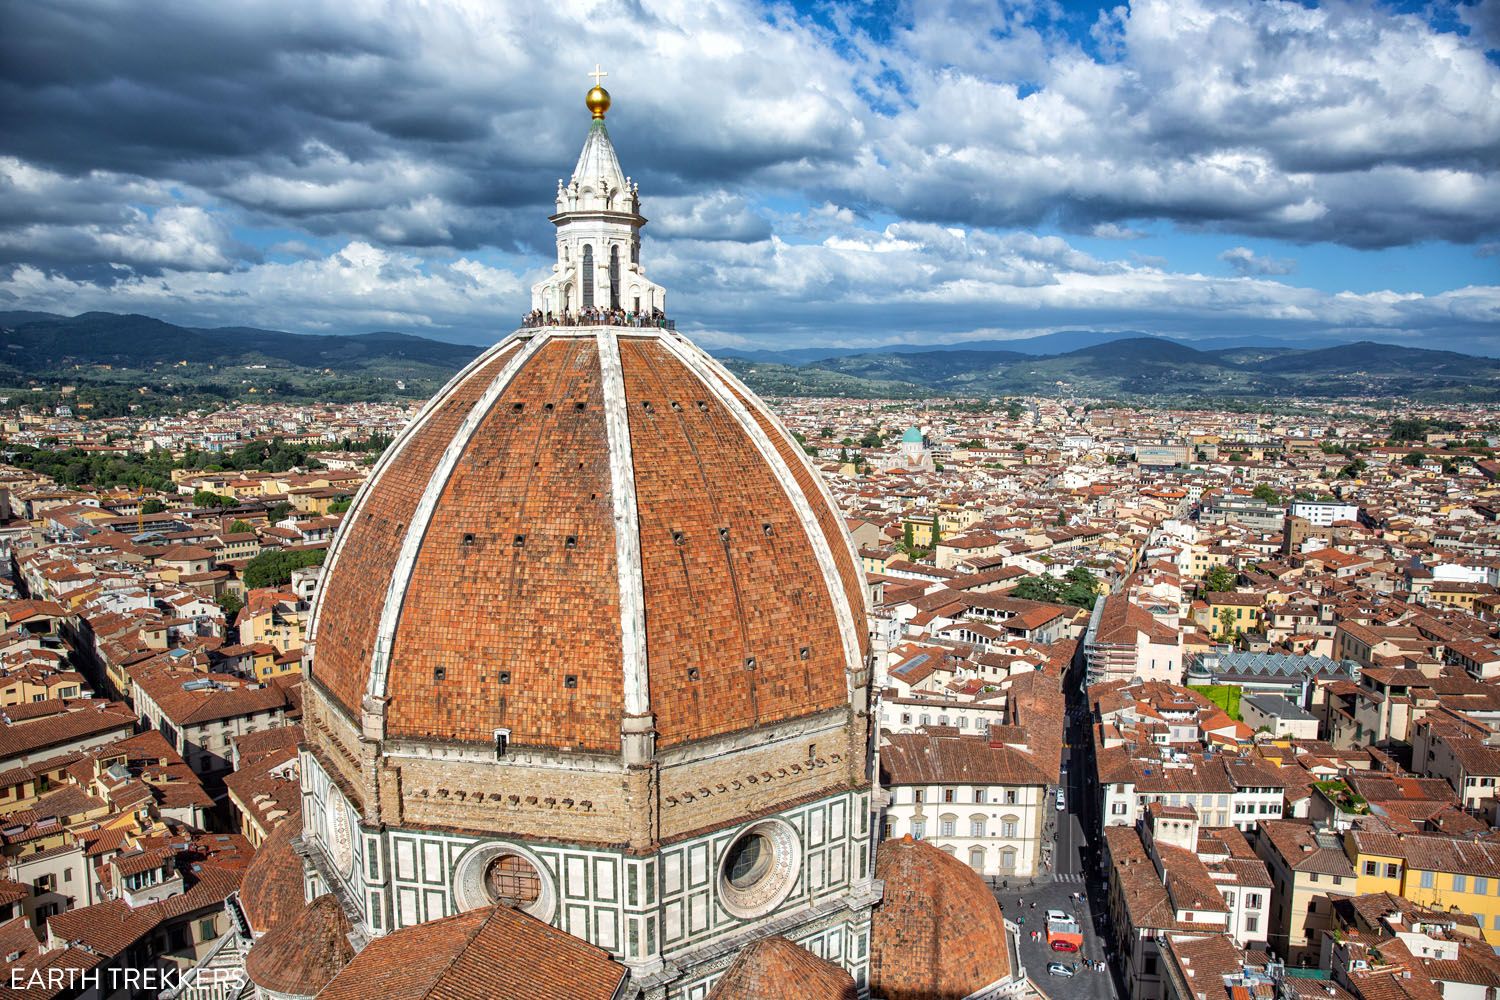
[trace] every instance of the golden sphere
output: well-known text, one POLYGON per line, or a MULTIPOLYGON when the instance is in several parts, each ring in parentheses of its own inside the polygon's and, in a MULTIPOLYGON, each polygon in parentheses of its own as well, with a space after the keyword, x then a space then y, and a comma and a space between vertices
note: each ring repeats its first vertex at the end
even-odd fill
POLYGON ((595 119, 603 119, 611 103, 609 92, 598 85, 589 90, 586 96, 586 105, 595 119))

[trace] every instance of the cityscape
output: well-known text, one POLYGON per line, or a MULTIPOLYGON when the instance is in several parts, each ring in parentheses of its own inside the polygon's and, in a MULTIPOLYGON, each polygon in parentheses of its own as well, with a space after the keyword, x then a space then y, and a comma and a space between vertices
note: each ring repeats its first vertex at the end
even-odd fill
MULTIPOLYGON (((375 161, 436 141, 465 170, 474 97, 454 78, 406 108, 431 65, 408 52, 406 85, 369 119, 340 74, 367 78, 405 44, 369 10, 338 26, 309 10, 296 42, 239 11, 162 13, 161 32, 190 40, 161 65, 126 56, 131 8, 66 4, 24 16, 0 84, 28 113, 0 166, 16 208, 0 222, 0 995, 32 1000, 1425 1000, 1500 996, 1500 360, 1499 204, 1457 193, 1493 184, 1500 134, 1500 12, 1488 1, 1423 10, 1208 2, 1044 11, 1003 3, 969 52, 960 11, 601 4, 567 30, 641 40, 664 24, 741 71, 666 92, 629 51, 613 69, 572 44, 564 79, 502 98, 537 139, 484 194, 416 157, 401 170, 424 194, 354 210, 375 161), (1449 119, 1471 125, 1473 149, 1401 132, 1390 163, 1365 162, 1356 125, 1294 154, 1261 135, 1277 170, 1255 211, 1118 190, 1108 219, 1099 192, 1055 189, 1002 155, 984 161, 1041 208, 998 207, 962 187, 972 148, 932 139, 943 191, 911 198, 901 127, 940 128, 939 78, 1071 121, 1082 80, 1157 66, 1163 41, 1204 47, 1266 117, 1271 95, 1376 74, 1390 125, 1415 78, 1434 136, 1449 119), (270 124, 257 133, 268 160, 226 182, 206 167, 243 135, 240 49, 217 47, 231 27, 276 54, 280 79, 319 81, 327 101, 285 160, 270 124), (112 129, 52 90, 93 70, 43 71, 37 55, 71 38, 124 92, 116 153, 70 166, 69 131, 112 129), (788 82, 811 52, 848 69, 860 194, 802 168, 836 160, 799 130, 842 91, 819 76, 788 82), (217 52, 222 123, 164 110, 171 139, 144 119, 158 98, 119 82, 157 79, 185 105, 217 52), (1389 179, 1397 165, 1414 176, 1446 170, 1450 200, 1346 188, 1389 179), (706 133, 764 101, 758 130, 674 138, 673 100, 702 115, 706 133), (1322 41, 1347 65, 1266 69, 1322 41), (753 77, 740 52, 756 47, 782 73, 753 77), (1295 174, 1319 209, 1274 188, 1295 174), (337 73, 294 54, 339 51, 337 73), (661 144, 699 160, 665 168, 661 144)), ((437 5, 399 15, 465 66, 470 44, 545 48, 552 17, 437 5)), ((1170 143, 1165 118, 1146 140, 1119 126, 1120 163, 1170 143)), ((1198 91, 1160 77, 1147 116, 1198 91)), ((1184 185, 1201 162, 1187 153, 1166 168, 1184 185)))

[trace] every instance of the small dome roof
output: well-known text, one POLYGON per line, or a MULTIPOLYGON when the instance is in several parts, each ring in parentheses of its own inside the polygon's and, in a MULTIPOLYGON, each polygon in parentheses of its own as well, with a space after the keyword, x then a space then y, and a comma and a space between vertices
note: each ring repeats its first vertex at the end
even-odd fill
POLYGON ((253 945, 245 961, 246 976, 259 988, 279 994, 304 997, 314 997, 354 958, 355 950, 347 939, 352 927, 333 894, 325 894, 307 905, 294 919, 279 924, 253 945))
POLYGON ((239 905, 255 935, 264 935, 279 923, 294 918, 306 905, 302 863, 292 848, 293 842, 300 834, 302 827, 300 814, 288 817, 274 827, 254 856, 246 870, 239 891, 239 905))
POLYGON ((845 969, 815 955, 781 936, 773 936, 759 941, 742 950, 708 995, 708 1000, 856 1000, 858 995, 853 978, 845 969))
POLYGON ((907 837, 882 843, 877 850, 876 877, 884 882, 884 895, 872 918, 871 993, 887 1000, 960 1000, 1010 975, 1004 920, 990 887, 966 864, 927 843, 907 837))
POLYGON ((923 443, 923 435, 919 428, 915 426, 910 426, 904 433, 902 437, 902 442, 919 444, 923 443))

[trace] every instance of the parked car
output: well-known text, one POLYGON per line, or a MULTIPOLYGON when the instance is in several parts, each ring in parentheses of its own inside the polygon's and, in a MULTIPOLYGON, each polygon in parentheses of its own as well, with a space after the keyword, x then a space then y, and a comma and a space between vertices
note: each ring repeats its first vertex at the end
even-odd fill
POLYGON ((1065 793, 1063 789, 1059 788, 1056 794, 1056 809, 1061 811, 1066 809, 1066 804, 1065 793))
POLYGON ((1049 909, 1045 911, 1045 918, 1047 922, 1056 921, 1070 921, 1074 918, 1064 911, 1056 909, 1049 909))
POLYGON ((1047 970, 1050 975, 1065 977, 1070 977, 1075 974, 1072 968, 1062 963, 1048 963, 1047 970))
POLYGON ((1079 947, 1077 943, 1071 940, 1064 938, 1056 938, 1051 941, 1050 946, 1052 950, 1062 952, 1075 952, 1079 951, 1079 947))

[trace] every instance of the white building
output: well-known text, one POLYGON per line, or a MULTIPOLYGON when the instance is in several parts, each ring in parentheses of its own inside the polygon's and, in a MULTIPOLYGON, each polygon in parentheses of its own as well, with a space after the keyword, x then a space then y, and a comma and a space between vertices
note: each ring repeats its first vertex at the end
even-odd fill
POLYGON ((1292 516, 1305 519, 1314 526, 1327 527, 1339 521, 1358 521, 1360 509, 1358 505, 1332 501, 1295 501, 1291 506, 1290 512, 1292 516))
POLYGON ((1037 875, 1046 811, 1054 806, 1048 792, 1053 780, 1025 745, 1018 727, 996 727, 989 737, 959 735, 953 730, 883 735, 880 750, 881 782, 888 795, 882 830, 888 839, 908 835, 929 841, 988 878, 1037 875))

